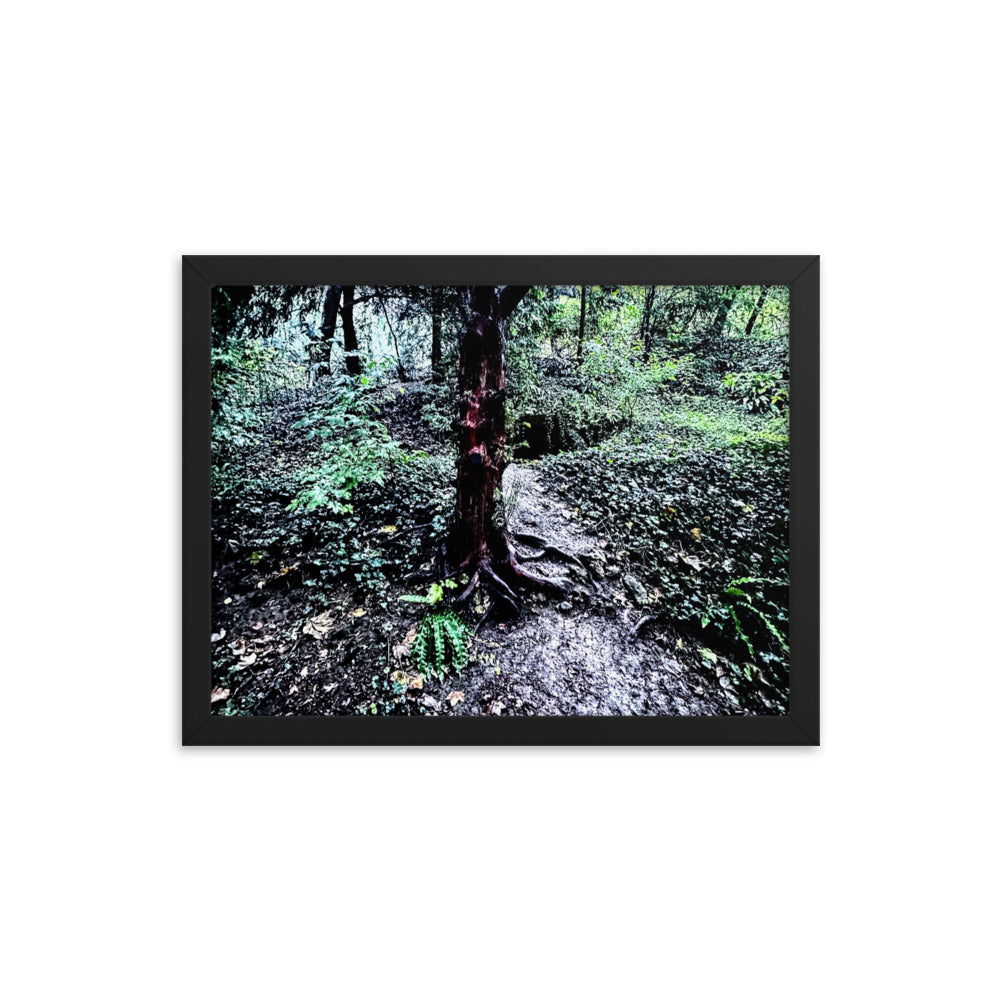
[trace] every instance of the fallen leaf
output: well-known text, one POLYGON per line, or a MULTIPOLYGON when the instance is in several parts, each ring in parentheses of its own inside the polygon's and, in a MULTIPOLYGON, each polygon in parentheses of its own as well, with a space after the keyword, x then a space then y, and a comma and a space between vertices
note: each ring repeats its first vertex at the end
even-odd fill
POLYGON ((390 534, 394 533, 397 529, 396 525, 385 525, 380 527, 379 531, 386 534, 390 534))
POLYGON ((257 655, 254 651, 245 656, 240 658, 238 668, 251 666, 257 661, 257 655))
POLYGON ((246 654, 247 648, 244 639, 237 639, 230 643, 229 647, 235 656, 242 656, 246 654))
POLYGON ((311 636, 318 639, 324 638, 328 632, 334 628, 333 611, 329 609, 308 622, 302 629, 303 634, 311 636))
POLYGON ((453 691, 447 696, 446 700, 454 707, 456 704, 465 700, 465 693, 458 691, 453 691))
POLYGON ((701 533, 699 528, 694 528, 690 530, 692 535, 696 540, 701 540, 701 533))
POLYGON ((422 674, 418 674, 410 681, 409 688, 419 690, 423 688, 424 682, 424 678, 422 674))
POLYGON ((352 617, 358 618, 366 614, 366 608, 359 608, 350 613, 352 617))
POLYGON ((308 673, 308 667, 304 666, 300 672, 300 676, 302 677, 306 677, 308 673))
POLYGON ((219 688, 217 687, 212 689, 211 694, 211 703, 213 704, 220 701, 224 701, 228 699, 230 695, 230 690, 227 688, 219 688))
POLYGON ((226 629, 222 629, 216 633, 212 633, 211 638, 212 644, 221 640, 225 637, 226 633, 226 629))

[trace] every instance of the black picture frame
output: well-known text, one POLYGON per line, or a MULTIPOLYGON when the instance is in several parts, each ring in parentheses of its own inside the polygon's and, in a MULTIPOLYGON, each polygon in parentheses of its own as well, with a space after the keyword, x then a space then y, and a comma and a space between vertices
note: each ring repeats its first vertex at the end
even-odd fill
POLYGON ((182 743, 193 745, 820 745, 819 590, 819 257, 814 255, 772 256, 189 256, 182 257, 183 389, 182 530, 183 584, 182 743), (515 717, 219 716, 210 714, 211 668, 211 287, 218 285, 326 285, 335 279, 342 284, 466 285, 471 284, 752 284, 787 285, 790 290, 790 462, 790 696, 788 713, 781 716, 515 717))

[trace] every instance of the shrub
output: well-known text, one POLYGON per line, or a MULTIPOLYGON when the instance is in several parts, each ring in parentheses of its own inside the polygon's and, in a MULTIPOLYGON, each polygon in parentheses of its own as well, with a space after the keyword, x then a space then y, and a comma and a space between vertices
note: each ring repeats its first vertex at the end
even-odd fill
POLYGON ((788 382, 780 371, 768 372, 730 372, 721 380, 721 389, 727 395, 740 401, 746 410, 751 413, 768 412, 779 414, 788 407, 788 382))

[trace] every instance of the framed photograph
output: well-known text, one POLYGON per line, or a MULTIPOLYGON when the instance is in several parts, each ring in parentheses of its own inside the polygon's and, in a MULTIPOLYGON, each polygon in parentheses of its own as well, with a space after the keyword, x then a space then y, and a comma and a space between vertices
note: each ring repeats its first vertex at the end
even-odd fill
POLYGON ((819 745, 819 258, 815 256, 188 256, 183 258, 183 740, 184 744, 758 744, 819 745))

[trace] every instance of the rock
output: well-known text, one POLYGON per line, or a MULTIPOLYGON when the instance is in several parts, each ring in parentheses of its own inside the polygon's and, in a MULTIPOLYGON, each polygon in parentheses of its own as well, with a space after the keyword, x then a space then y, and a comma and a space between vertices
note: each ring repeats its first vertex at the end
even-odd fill
POLYGON ((589 570, 594 578, 601 579, 605 579, 606 571, 607 558, 605 553, 599 549, 593 548, 579 553, 578 558, 589 570))
POLYGON ((649 597, 643 585, 633 576, 629 574, 625 574, 623 578, 623 583, 639 604, 645 604, 649 603, 649 597))

